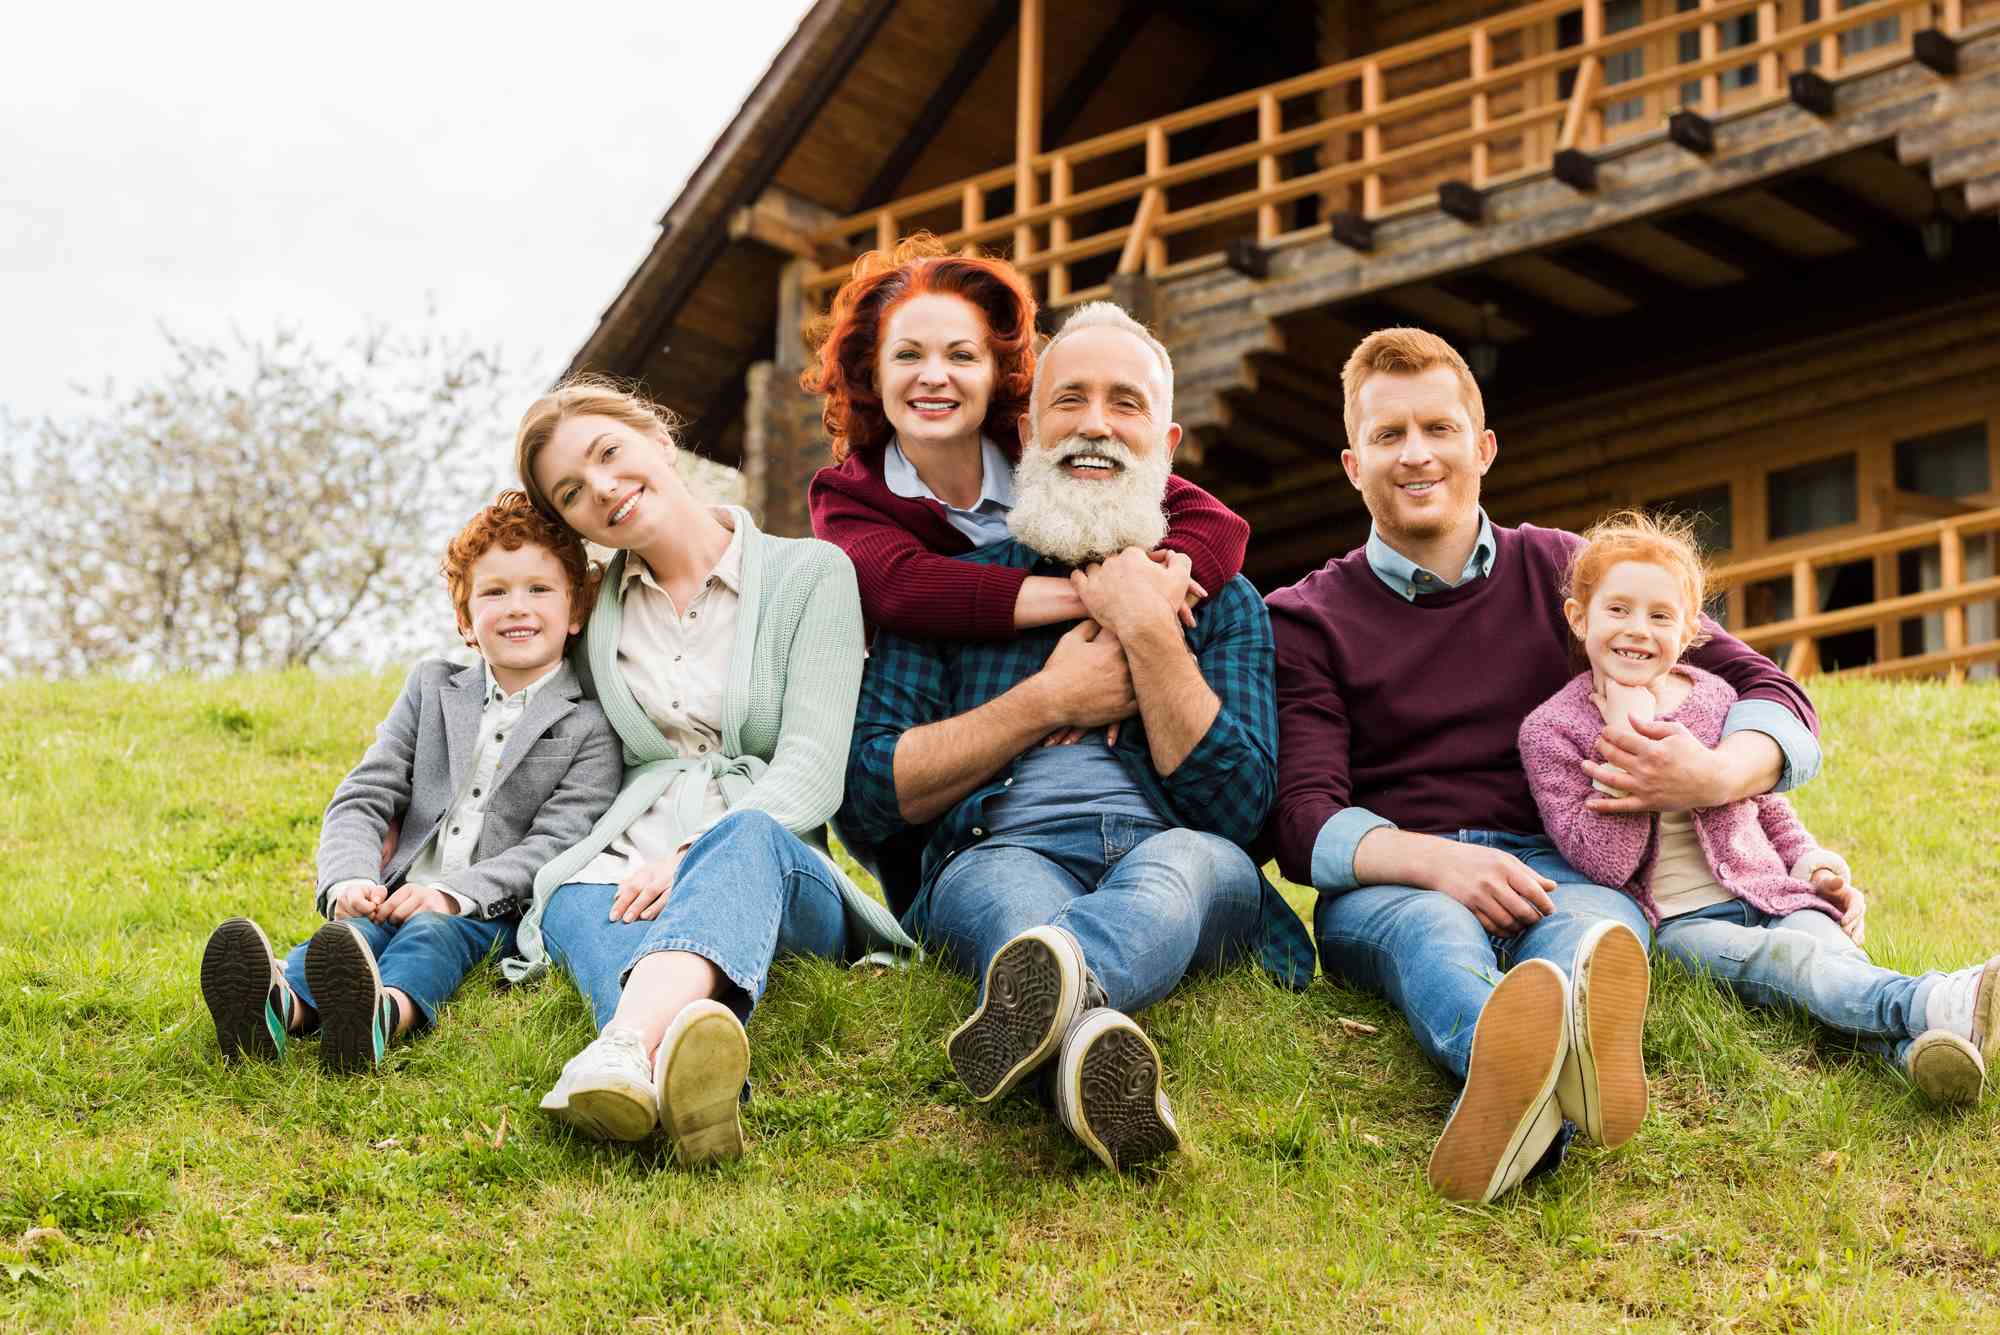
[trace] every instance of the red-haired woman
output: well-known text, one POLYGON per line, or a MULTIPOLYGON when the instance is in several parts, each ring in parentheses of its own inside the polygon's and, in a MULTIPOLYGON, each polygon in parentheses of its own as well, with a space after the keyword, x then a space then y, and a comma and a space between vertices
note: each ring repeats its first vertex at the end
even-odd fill
MULTIPOLYGON (((1080 618, 1086 613, 1068 581, 999 565, 973 565, 950 558, 1006 537, 1019 419, 1027 410, 1033 372, 1036 302, 1023 275, 1004 260, 960 255, 921 233, 892 249, 863 255, 816 330, 817 360, 801 379, 807 390, 821 394, 834 463, 816 474, 808 494, 814 532, 845 550, 856 570, 864 613, 870 626, 915 638, 1007 639, 1019 629, 1080 618)), ((1220 588, 1241 571, 1249 530, 1247 523, 1198 487, 1174 476, 1163 502, 1170 527, 1162 546, 1185 556, 1195 591, 1220 588)))

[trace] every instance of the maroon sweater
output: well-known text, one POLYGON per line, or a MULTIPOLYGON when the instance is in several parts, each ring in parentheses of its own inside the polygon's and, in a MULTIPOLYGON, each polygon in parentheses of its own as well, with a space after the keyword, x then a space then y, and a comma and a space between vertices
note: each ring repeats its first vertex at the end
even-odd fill
MULTIPOLYGON (((1326 820, 1343 807, 1358 804, 1411 831, 1446 835, 1467 828, 1541 835, 1543 826, 1523 771, 1516 739, 1523 720, 1574 676, 1572 637, 1562 613, 1561 577, 1580 538, 1557 529, 1494 526, 1495 558, 1489 575, 1409 602, 1384 584, 1360 547, 1268 599, 1276 647, 1280 740, 1277 795, 1270 832, 1285 876, 1310 885, 1313 846, 1326 820)), ((1725 680, 1741 698, 1775 700, 1817 733, 1817 718, 1805 693, 1770 661, 1708 621, 1713 638, 1685 660, 1725 680)))
MULTIPOLYGON (((972 542, 949 523, 944 506, 931 498, 904 498, 889 489, 883 473, 884 448, 852 452, 841 464, 820 469, 809 486, 809 509, 815 535, 842 548, 855 566, 864 613, 869 626, 910 638, 1004 640, 1014 637, 1015 606, 1028 569, 966 563, 951 558, 972 549, 972 542)), ((1194 579, 1209 591, 1218 591, 1241 571, 1249 534, 1249 524, 1199 487, 1175 475, 1169 479, 1163 506, 1170 526, 1162 545, 1188 555, 1194 579)))

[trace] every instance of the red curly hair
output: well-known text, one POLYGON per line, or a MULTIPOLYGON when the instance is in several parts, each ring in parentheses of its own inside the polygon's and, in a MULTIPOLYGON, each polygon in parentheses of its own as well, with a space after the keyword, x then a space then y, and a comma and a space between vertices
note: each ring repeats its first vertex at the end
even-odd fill
POLYGON ((856 449, 881 448, 893 435, 876 384, 876 360, 884 327, 893 310, 912 297, 932 293, 956 295, 971 303, 984 316, 996 371, 994 388, 981 432, 1011 454, 1018 448, 1016 424, 1028 408, 1033 375, 1037 303, 1026 278, 1009 262, 985 255, 959 255, 927 232, 907 237, 889 251, 870 251, 855 260, 851 278, 838 290, 828 314, 811 321, 806 334, 816 362, 801 375, 801 386, 825 399, 822 417, 836 464, 856 449))
POLYGON ((502 491, 494 501, 475 515, 450 542, 440 570, 450 593, 460 633, 472 645, 469 605, 474 564, 496 545, 510 552, 531 544, 544 548, 556 558, 568 580, 571 597, 571 619, 580 623, 588 618, 596 589, 596 575, 580 538, 565 526, 540 514, 524 491, 513 489, 502 491))

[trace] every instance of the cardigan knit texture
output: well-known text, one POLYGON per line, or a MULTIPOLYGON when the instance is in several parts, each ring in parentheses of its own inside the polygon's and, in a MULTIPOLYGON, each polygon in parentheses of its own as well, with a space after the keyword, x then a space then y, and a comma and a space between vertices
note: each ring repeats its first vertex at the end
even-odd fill
POLYGON ((699 812, 708 781, 718 783, 730 812, 759 809, 820 850, 828 874, 843 895, 851 955, 917 948, 886 908, 853 884, 824 851, 824 825, 841 803, 848 750, 863 663, 862 618, 852 567, 840 550, 818 540, 777 538, 760 532, 745 509, 728 507, 743 540, 741 601, 723 704, 722 747, 704 756, 684 756, 668 743, 638 703, 617 666, 626 552, 613 557, 583 641, 589 670, 603 709, 624 745, 625 777, 617 797, 586 838, 546 864, 535 877, 533 901, 518 930, 518 957, 503 961, 503 973, 514 982, 535 975, 549 963, 540 927, 550 896, 665 794, 677 775, 693 771, 675 804, 680 843, 706 831, 699 812))
MULTIPOLYGON (((840 464, 819 469, 809 487, 809 506, 815 535, 840 547, 852 561, 869 627, 917 639, 1002 640, 1013 638, 1015 607, 1028 569, 999 564, 972 565, 952 559, 973 550, 973 542, 950 524, 943 504, 927 497, 901 497, 889 488, 884 475, 884 446, 854 451, 840 464)), ((1170 476, 1163 503, 1169 526, 1161 545, 1189 556, 1194 579, 1208 590, 1219 591, 1242 570, 1250 526, 1207 492, 1178 476, 1170 476)))
MULTIPOLYGON (((1597 883, 1620 888, 1633 898, 1656 929, 1661 920, 1650 886, 1661 839, 1655 813, 1601 813, 1584 805, 1594 790, 1580 763, 1593 752, 1604 721, 1591 698, 1592 676, 1585 671, 1528 715, 1520 729, 1518 749, 1547 834, 1570 865, 1597 883)), ((1844 860, 1817 845, 1782 794, 1768 794, 1689 812, 1710 875, 1736 898, 1775 918, 1811 908, 1839 918, 1839 911, 1812 888, 1808 877, 1821 866, 1848 875, 1844 860)), ((1714 674, 1683 666, 1694 685, 1677 709, 1657 717, 1678 722, 1706 746, 1716 746, 1737 692, 1714 674)))

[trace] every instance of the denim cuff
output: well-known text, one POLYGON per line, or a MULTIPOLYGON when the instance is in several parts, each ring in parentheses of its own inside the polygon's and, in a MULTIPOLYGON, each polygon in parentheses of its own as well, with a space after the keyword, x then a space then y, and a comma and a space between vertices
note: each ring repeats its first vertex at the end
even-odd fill
POLYGON ((1783 756, 1783 768, 1773 792, 1784 792, 1803 785, 1815 777, 1821 766, 1822 750, 1816 737, 1784 706, 1769 700, 1752 699, 1738 701, 1728 712, 1722 731, 1723 739, 1738 731, 1755 731, 1770 737, 1779 747, 1783 756))
POLYGON ((1358 887, 1354 864, 1357 848, 1363 837, 1377 828, 1394 827, 1392 822, 1365 808, 1350 805, 1338 811, 1327 820, 1316 837, 1311 858, 1311 876, 1314 889, 1328 893, 1343 893, 1358 887))

